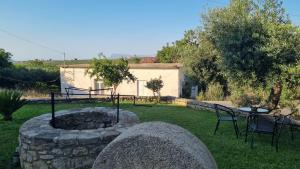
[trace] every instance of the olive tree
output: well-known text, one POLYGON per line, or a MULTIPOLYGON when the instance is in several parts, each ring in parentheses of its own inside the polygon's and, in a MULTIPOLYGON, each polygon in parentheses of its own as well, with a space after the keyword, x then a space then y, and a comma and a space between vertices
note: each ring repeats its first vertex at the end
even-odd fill
POLYGON ((284 11, 281 1, 275 0, 264 0, 260 1, 250 0, 231 0, 230 5, 226 7, 222 8, 213 9, 203 16, 204 25, 204 29, 209 39, 215 47, 220 52, 221 58, 221 67, 228 77, 242 85, 248 84, 254 87, 261 85, 265 86, 269 84, 272 85, 269 101, 271 104, 270 108, 275 108, 279 102, 284 82, 282 78, 283 76, 283 71, 282 67, 295 67, 300 59, 300 33, 299 28, 291 24, 284 11))
POLYGON ((189 33, 185 34, 185 38, 189 38, 191 43, 187 43, 185 50, 181 50, 182 56, 181 60, 184 65, 185 72, 199 87, 202 92, 207 92, 209 84, 220 84, 222 88, 224 94, 227 95, 228 93, 227 80, 222 70, 219 65, 220 55, 218 51, 214 46, 209 40, 205 32, 198 30, 189 31, 189 33), (191 36, 191 31, 192 33, 193 36, 191 36))
POLYGON ((89 76, 91 77, 95 77, 97 81, 98 80, 103 80, 104 85, 113 88, 113 95, 117 94, 116 93, 117 88, 124 80, 128 82, 128 83, 132 81, 133 82, 137 79, 129 72, 128 61, 122 58, 123 59, 114 60, 108 59, 104 56, 100 58, 95 58, 93 59, 90 67, 87 71, 87 74, 91 75, 89 76))
POLYGON ((6 50, 0 48, 0 68, 3 68, 12 66, 11 58, 12 54, 8 52, 4 51, 6 50))
POLYGON ((214 46, 209 40, 205 32, 199 28, 194 29, 186 31, 184 35, 183 39, 177 41, 171 45, 164 46, 162 49, 157 52, 157 56, 160 62, 181 62, 184 66, 185 72, 191 81, 191 84, 198 85, 200 90, 204 92, 208 89, 208 85, 212 83, 217 83, 221 85, 223 89, 223 91, 227 96, 228 92, 227 81, 222 71, 219 67, 219 63, 220 57, 218 50, 214 46))

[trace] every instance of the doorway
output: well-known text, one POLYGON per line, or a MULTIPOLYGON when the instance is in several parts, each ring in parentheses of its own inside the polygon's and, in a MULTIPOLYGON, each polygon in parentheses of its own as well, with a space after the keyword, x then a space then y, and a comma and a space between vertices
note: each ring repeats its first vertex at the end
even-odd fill
POLYGON ((145 88, 146 84, 146 81, 144 80, 137 80, 137 96, 146 96, 146 86, 145 88))
POLYGON ((104 89, 104 85, 102 81, 96 81, 95 79, 94 84, 94 89, 99 91, 95 91, 95 94, 104 94, 104 90, 97 90, 100 89, 104 89))

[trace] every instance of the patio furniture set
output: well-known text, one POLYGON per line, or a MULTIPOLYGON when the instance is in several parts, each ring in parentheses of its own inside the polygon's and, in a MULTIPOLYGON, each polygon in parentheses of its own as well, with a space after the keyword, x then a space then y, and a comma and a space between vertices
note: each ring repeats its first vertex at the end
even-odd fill
POLYGON ((251 148, 253 148, 254 142, 254 133, 266 134, 270 134, 272 137, 271 145, 276 147, 276 151, 278 151, 279 140, 283 127, 289 127, 291 135, 291 139, 294 140, 294 132, 296 128, 300 127, 300 122, 294 119, 292 115, 296 112, 291 109, 286 108, 275 110, 269 110, 264 108, 254 107, 242 107, 235 109, 218 104, 214 104, 215 111, 217 116, 217 123, 214 132, 215 135, 219 127, 221 122, 232 122, 234 130, 237 138, 243 134, 241 133, 245 133, 245 142, 249 141, 248 140, 248 135, 251 134, 251 148), (246 119, 246 127, 245 131, 241 132, 238 123, 242 119, 246 119))

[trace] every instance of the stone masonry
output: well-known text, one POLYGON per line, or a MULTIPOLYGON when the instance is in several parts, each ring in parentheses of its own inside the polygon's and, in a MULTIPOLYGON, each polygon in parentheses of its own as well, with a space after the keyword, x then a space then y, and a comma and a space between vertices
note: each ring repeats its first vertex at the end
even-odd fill
POLYGON ((97 156, 102 150, 108 144, 129 127, 139 122, 138 119, 134 113, 120 109, 120 122, 104 129, 102 125, 93 124, 90 122, 101 123, 101 119, 95 119, 100 117, 111 118, 113 123, 116 115, 116 109, 100 107, 95 108, 90 108, 66 110, 56 112, 56 116, 58 120, 58 123, 61 123, 61 128, 53 128, 50 124, 51 114, 46 114, 33 118, 22 125, 19 136, 20 148, 20 160, 22 169, 82 169, 91 168, 97 156), (83 122, 87 122, 91 125, 76 129, 63 125, 73 125, 84 124, 76 119, 78 123, 72 124, 72 118, 67 117, 76 117, 77 114, 82 117, 83 122), (63 122, 63 120, 67 120, 67 122, 63 122), (84 131, 84 127, 88 128, 84 131), (62 128, 67 127, 67 130, 62 128))

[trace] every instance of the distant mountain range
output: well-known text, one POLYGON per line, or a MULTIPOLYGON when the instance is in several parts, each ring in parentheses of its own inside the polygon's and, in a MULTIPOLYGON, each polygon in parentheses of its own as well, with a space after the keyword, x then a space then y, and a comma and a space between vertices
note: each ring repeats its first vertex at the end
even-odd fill
POLYGON ((122 58, 122 57, 125 58, 139 57, 143 58, 141 57, 154 57, 154 55, 139 55, 125 54, 113 53, 113 55, 112 53, 110 57, 113 59, 122 58))
MULTIPOLYGON (((128 59, 129 63, 136 63, 138 61, 134 59, 134 57, 137 57, 141 59, 137 60, 142 62, 140 63, 153 63, 157 61, 154 56, 148 55, 135 55, 117 54, 113 54, 108 58, 113 59, 125 58, 128 59)), ((66 60, 65 59, 65 63, 63 60, 51 60, 53 59, 47 60, 39 60, 37 61, 41 61, 44 63, 55 65, 60 65, 64 64, 64 63, 68 65, 69 64, 86 64, 90 63, 92 59, 78 59, 74 58, 76 59, 66 60)), ((13 61, 14 64, 18 64, 20 65, 27 64, 34 61, 35 60, 29 60, 25 61, 13 61)))

